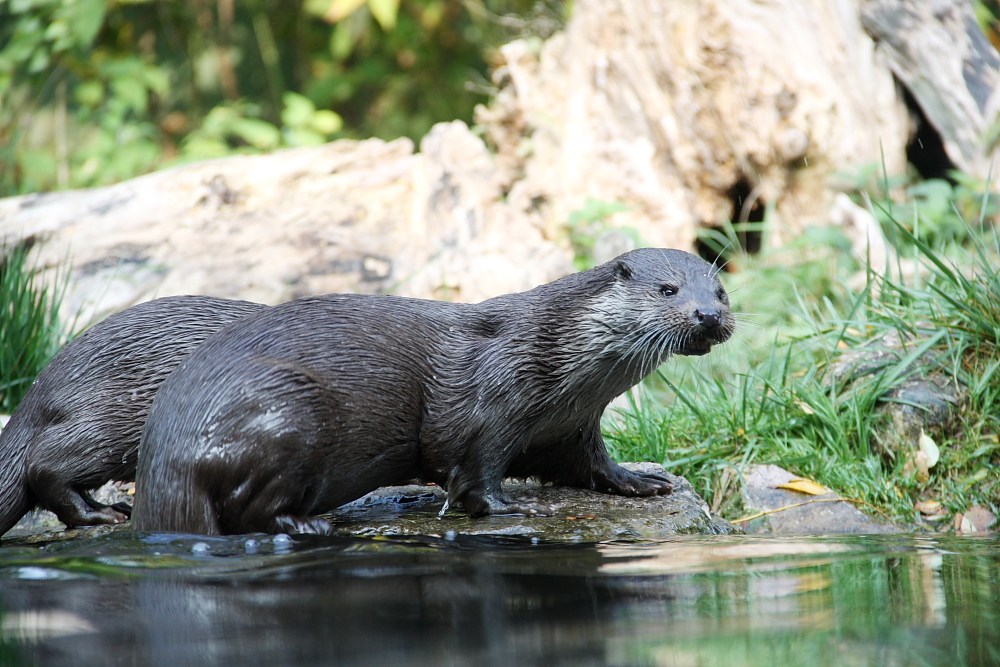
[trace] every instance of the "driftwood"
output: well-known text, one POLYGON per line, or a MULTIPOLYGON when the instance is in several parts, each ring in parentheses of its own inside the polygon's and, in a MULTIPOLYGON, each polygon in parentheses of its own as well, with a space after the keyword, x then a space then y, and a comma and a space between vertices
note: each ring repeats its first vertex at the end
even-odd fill
POLYGON ((862 21, 865 28, 877 41, 877 51, 885 54, 892 71, 914 98, 920 110, 939 135, 948 158, 958 169, 983 180, 989 177, 995 154, 986 143, 984 136, 997 119, 1000 103, 1000 58, 977 24, 970 1, 964 0, 935 0, 931 3, 912 0, 869 0, 862 4, 862 21))

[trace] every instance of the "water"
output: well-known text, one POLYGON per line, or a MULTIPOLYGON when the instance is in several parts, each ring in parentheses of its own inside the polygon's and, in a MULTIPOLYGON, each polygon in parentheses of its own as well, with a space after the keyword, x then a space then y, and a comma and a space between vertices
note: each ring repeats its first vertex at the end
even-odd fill
POLYGON ((577 545, 534 543, 527 539, 462 536, 392 539, 217 538, 140 535, 121 530, 102 537, 36 546, 0 544, 0 665, 408 665, 728 666, 919 665, 1000 665, 1000 538, 868 536, 799 538, 687 537, 652 543, 577 545))

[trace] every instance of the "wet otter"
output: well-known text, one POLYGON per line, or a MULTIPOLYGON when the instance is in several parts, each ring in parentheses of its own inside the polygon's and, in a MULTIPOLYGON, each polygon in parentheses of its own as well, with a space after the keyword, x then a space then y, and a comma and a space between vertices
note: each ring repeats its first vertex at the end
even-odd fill
POLYGON ((609 459, 599 424, 605 405, 654 370, 670 354, 702 355, 729 338, 736 324, 714 266, 680 250, 639 249, 600 266, 521 293, 500 296, 475 305, 392 297, 345 294, 306 298, 276 306, 229 327, 192 353, 163 384, 155 399, 142 437, 132 529, 217 534, 257 532, 327 532, 330 524, 311 515, 329 511, 376 488, 418 477, 444 485, 451 503, 460 502, 471 515, 538 512, 541 508, 513 503, 500 488, 504 476, 526 477, 631 496, 669 493, 669 482, 662 477, 629 472, 609 459))
POLYGON ((262 310, 265 306, 248 302, 196 296, 162 298, 140 304, 105 318, 65 346, 41 372, 0 435, 0 536, 36 505, 51 510, 68 526, 123 522, 131 509, 127 505, 110 507, 95 502, 87 492, 111 480, 133 480, 141 431, 157 388, 183 357, 212 334, 235 320, 262 310))

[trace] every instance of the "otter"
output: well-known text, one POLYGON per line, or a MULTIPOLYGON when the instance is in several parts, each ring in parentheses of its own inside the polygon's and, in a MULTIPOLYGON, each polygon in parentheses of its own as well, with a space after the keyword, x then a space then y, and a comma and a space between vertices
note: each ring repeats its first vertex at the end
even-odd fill
POLYGON ((163 297, 131 307, 100 321, 65 346, 40 373, 0 434, 0 535, 8 531, 27 512, 37 505, 54 512, 68 527, 125 522, 131 509, 127 504, 104 505, 95 501, 87 492, 111 480, 133 481, 141 432, 154 395, 161 383, 189 352, 226 325, 266 308, 261 304, 201 296, 163 297))
POLYGON ((377 488, 419 478, 443 485, 449 504, 461 503, 470 515, 545 513, 547 508, 511 500, 500 486, 505 477, 535 477, 543 481, 629 496, 668 494, 671 484, 662 476, 631 472, 611 461, 602 438, 599 421, 609 402, 648 375, 671 354, 702 355, 731 336, 736 323, 715 267, 684 250, 638 249, 599 266, 523 292, 496 297, 477 304, 448 303, 384 295, 339 294, 305 298, 279 305, 227 327, 188 356, 162 385, 153 402, 141 441, 132 526, 133 530, 217 534, 263 532, 328 533, 331 525, 318 516, 377 488))

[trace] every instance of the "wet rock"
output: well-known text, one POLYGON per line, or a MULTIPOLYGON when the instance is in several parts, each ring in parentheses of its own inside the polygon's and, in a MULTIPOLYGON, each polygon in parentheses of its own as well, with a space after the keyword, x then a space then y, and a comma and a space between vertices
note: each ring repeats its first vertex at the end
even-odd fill
MULTIPOLYGON (((947 424, 961 400, 965 388, 954 379, 934 370, 942 366, 936 352, 931 349, 915 360, 904 372, 905 379, 883 394, 876 412, 886 416, 889 425, 878 434, 879 445, 889 454, 908 453, 917 448, 921 432, 947 424)), ((829 377, 839 385, 861 381, 892 369, 922 342, 914 337, 903 340, 898 331, 891 331, 880 338, 867 342, 863 347, 845 352, 831 365, 829 377)))
MULTIPOLYGON (((344 536, 458 534, 528 535, 544 540, 586 542, 658 539, 675 534, 731 534, 739 531, 730 523, 713 514, 686 479, 665 473, 675 486, 671 495, 646 498, 628 498, 567 487, 542 486, 532 481, 508 481, 504 487, 514 499, 545 504, 554 510, 550 517, 494 516, 472 519, 459 509, 452 509, 439 517, 445 496, 441 487, 415 485, 380 489, 328 515, 336 534, 344 536)), ((626 464, 629 468, 664 474, 662 468, 654 463, 626 464)))
POLYGON ((874 534, 902 532, 886 520, 874 518, 862 512, 851 503, 843 501, 832 501, 839 496, 832 492, 815 496, 776 487, 794 479, 795 475, 775 465, 757 465, 751 467, 745 481, 743 500, 747 515, 788 507, 790 508, 758 517, 742 524, 748 534, 874 534), (809 501, 820 501, 794 507, 789 506, 809 501))
MULTIPOLYGON (((381 488, 324 516, 332 522, 333 534, 340 536, 433 535, 445 537, 461 535, 514 535, 536 537, 542 541, 596 542, 615 540, 651 540, 679 534, 730 534, 741 532, 729 522, 713 514, 686 479, 663 472, 662 467, 651 463, 624 464, 631 469, 666 474, 674 486, 671 495, 646 498, 627 498, 581 489, 540 485, 536 482, 508 480, 504 487, 514 499, 546 504, 554 510, 553 516, 528 517, 519 515, 471 518, 459 508, 452 508, 439 517, 446 495, 440 486, 412 485, 381 488)), ((84 537, 121 529, 129 524, 57 531, 62 524, 53 525, 41 523, 19 524, 7 537, 33 542, 84 537)), ((31 515, 53 515, 39 512, 31 515)))

